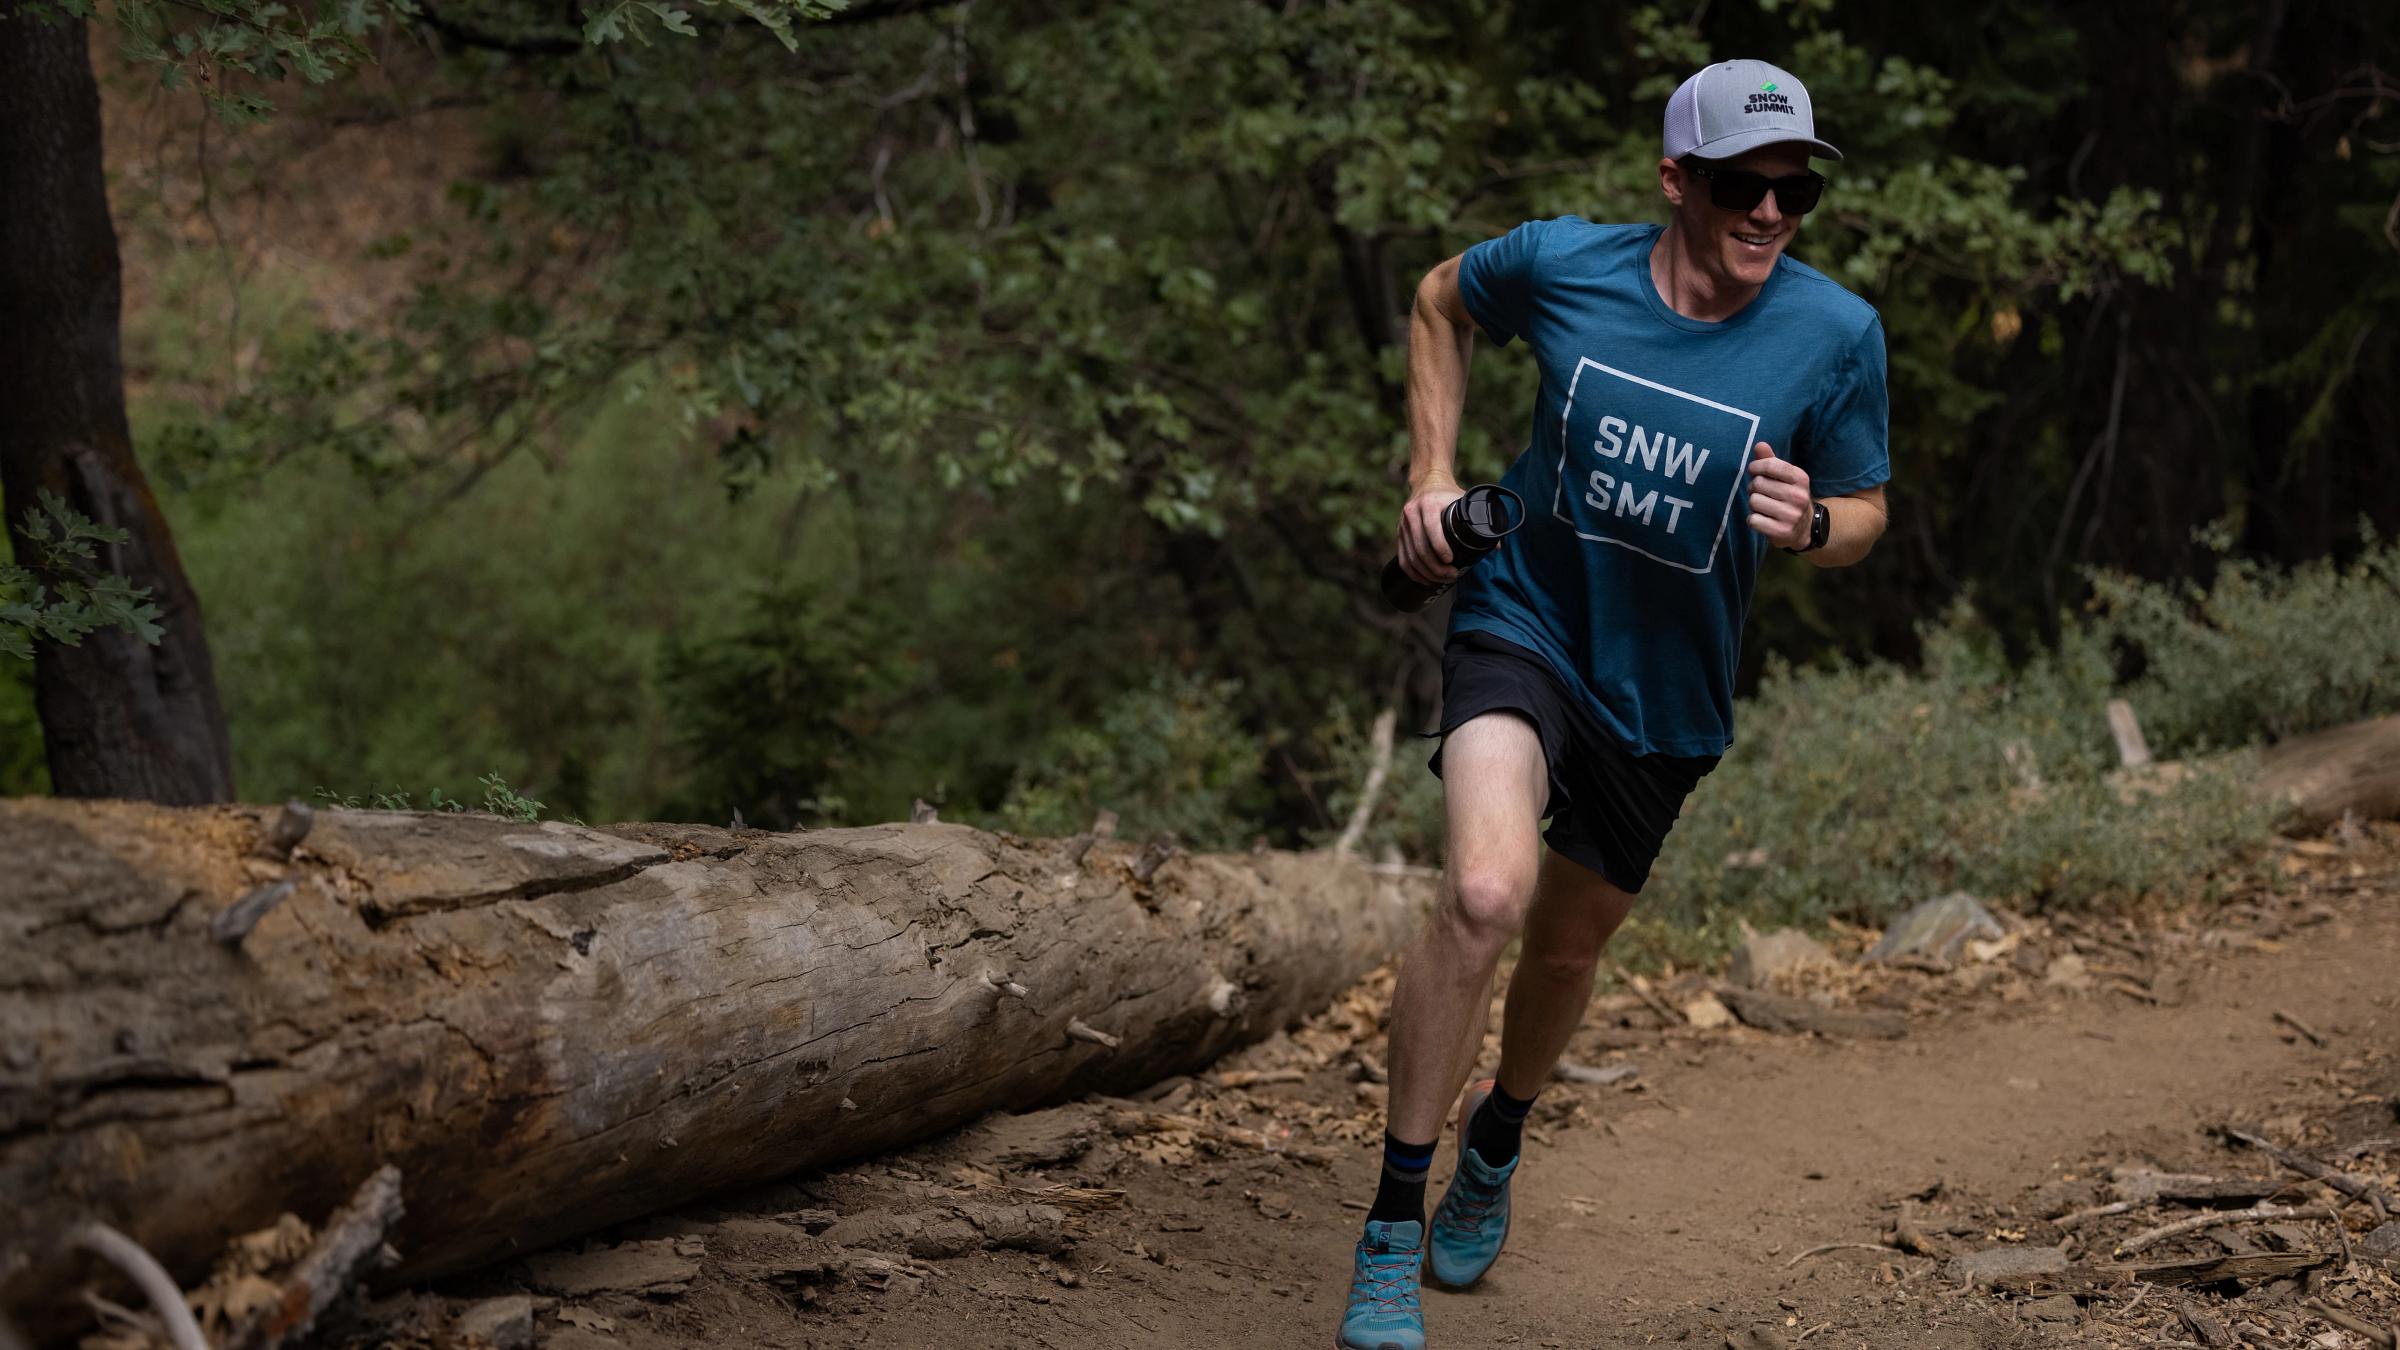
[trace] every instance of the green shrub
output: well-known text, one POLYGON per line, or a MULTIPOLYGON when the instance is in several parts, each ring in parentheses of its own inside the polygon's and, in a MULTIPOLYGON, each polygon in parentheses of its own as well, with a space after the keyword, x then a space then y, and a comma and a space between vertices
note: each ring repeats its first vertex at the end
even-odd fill
POLYGON ((1261 742, 1238 723, 1233 686, 1186 675, 1164 675, 1118 696, 1102 710, 1095 724, 1072 726, 1052 735, 1017 776, 998 812, 999 825, 1032 836, 1065 836, 1085 829, 1099 808, 1117 811, 1121 835, 1144 836, 1171 830, 1188 848, 1235 849, 1246 847, 1264 798, 1261 742))
POLYGON ((1886 666, 1772 672, 1743 710, 1740 741, 1689 802, 1645 894, 1645 909, 1678 925, 1708 929, 1730 912, 1762 922, 1882 921, 1912 902, 1955 889, 2025 909, 2085 907, 2202 883, 2269 828, 2271 815, 2246 793, 2241 758, 2203 766, 2156 790, 2130 790, 2117 781, 2102 709, 2109 692, 2094 645, 2082 635, 2012 672, 1982 651, 1963 612, 1928 637, 1925 670, 1914 674, 1886 666))
MULTIPOLYGON (((2160 741, 2170 749, 2226 743, 2368 712, 2387 694, 2380 672, 2344 664, 2295 693, 2296 676, 2205 680, 2203 653, 2223 647, 2222 629, 2255 643, 2268 615, 2280 626, 2392 624, 2388 549, 2347 570, 2307 569, 2289 579, 2236 569, 2203 604, 2175 599, 2167 588, 2111 579, 2109 607, 2068 630, 2058 647, 2014 665, 1965 601, 1924 634, 1922 666, 1914 671, 1883 663, 1799 669, 1777 662, 1740 709, 1738 742, 1685 805, 1625 936, 1627 960, 1691 964, 1733 943, 1742 923, 1880 923, 1908 904, 1955 889, 2026 910, 2101 906, 2153 892, 2205 890, 2269 832, 2274 818, 2245 788, 2255 758, 2246 751, 2185 764, 2180 774, 2131 784, 2120 775, 2104 712, 2122 647, 2138 640, 2151 663, 2133 696, 2165 724, 2160 741)), ((1418 857, 1438 857, 1441 799, 1423 772, 1402 764, 1401 792, 1378 831, 1415 842, 1418 857)), ((2361 646, 2393 641, 2380 632, 2361 646)))
POLYGON ((2211 587, 2150 584, 2116 575, 2096 575, 2093 631, 2140 660, 2143 672, 2127 688, 2153 750, 2165 756, 2279 737, 2400 710, 2400 541, 2380 541, 2363 521, 2367 548, 2347 566, 2325 558, 2285 570, 2236 559, 2221 563, 2211 587))

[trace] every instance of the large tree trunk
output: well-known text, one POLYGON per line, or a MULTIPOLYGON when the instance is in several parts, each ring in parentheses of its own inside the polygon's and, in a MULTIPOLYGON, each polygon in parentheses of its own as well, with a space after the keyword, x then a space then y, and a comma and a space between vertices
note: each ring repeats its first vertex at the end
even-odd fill
POLYGON ((36 21, 14 0, 0 0, 0 210, 0 366, 8 387, 0 400, 0 497, 20 562, 34 563, 19 526, 42 488, 57 493, 85 517, 128 532, 128 543, 102 551, 102 566, 149 590, 165 631, 156 647, 118 629, 102 630, 73 647, 41 643, 36 658, 36 697, 54 790, 66 796, 114 796, 188 805, 228 800, 233 790, 229 744, 195 594, 182 569, 170 532, 132 451, 123 400, 119 324, 121 271, 103 176, 100 107, 86 49, 86 23, 36 21))
POLYGON ((403 1278, 448 1272, 723 1189, 902 1145, 987 1113, 1137 1085, 1198 1067, 1319 1007, 1395 950, 1422 908, 1424 889, 1331 854, 1179 855, 1142 881, 1132 848, 1105 842, 1076 862, 1069 847, 936 824, 781 834, 702 827, 525 825, 476 816, 325 812, 288 863, 262 843, 271 810, 20 800, 0 809, 0 1211, 0 1304, 53 1312, 76 1274, 56 1236, 72 1220, 97 1216, 138 1238, 189 1281, 233 1235, 285 1212, 324 1214, 385 1162, 404 1174, 403 1278), (209 921, 256 886, 297 883, 238 948, 212 941, 209 921))

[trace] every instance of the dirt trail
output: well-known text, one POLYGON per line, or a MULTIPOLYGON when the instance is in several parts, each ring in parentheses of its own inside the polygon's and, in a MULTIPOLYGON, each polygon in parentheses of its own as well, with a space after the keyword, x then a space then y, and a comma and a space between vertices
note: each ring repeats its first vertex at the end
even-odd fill
MULTIPOLYGON (((2069 995, 2028 978, 2013 999, 1961 994, 1893 1042, 1843 1043, 1741 1030, 1636 1043, 1641 1089, 1559 1087, 1544 1096, 1517 1189, 1518 1225, 1494 1274, 1474 1292, 1426 1294, 1434 1346, 1824 1346, 1865 1348, 2115 1344, 2091 1310, 2067 1324, 2034 1324, 2008 1303, 1959 1290, 1928 1261, 1846 1249, 1794 1260, 1819 1244, 1882 1242, 1901 1197, 1942 1183, 1954 1251, 2024 1236, 2008 1226, 2034 1186, 2083 1178, 2108 1162, 2225 1163, 2206 1126, 2354 1106, 2391 1115, 2400 1084, 2400 876, 2340 890, 2312 924, 2272 937, 2185 928, 2160 1007, 2103 988, 2069 995), (2318 1048, 2277 1023, 2282 1009, 2326 1036, 2318 1048)), ((1344 1205, 1371 1194, 1376 1157, 1363 1138, 1322 1168, 1241 1150, 1163 1163, 1131 1143, 1034 1176, 1124 1189, 1065 1255, 983 1250, 925 1265, 931 1275, 872 1292, 845 1285, 820 1298, 707 1272, 675 1299, 587 1298, 604 1328, 544 1330, 541 1345, 720 1346, 1323 1347, 1331 1343, 1360 1214, 1344 1205)), ((939 1147, 646 1225, 623 1238, 722 1233, 726 1216, 857 1205, 884 1189, 958 1184, 939 1147)), ((1246 1089, 1240 1109, 1251 1124, 1326 1118, 1327 1104, 1368 1121, 1350 1076, 1325 1067, 1301 1082, 1246 1089)), ((496 1294, 523 1287, 495 1274, 449 1294, 496 1294)), ((1446 1138, 1434 1179, 1446 1179, 1454 1144, 1446 1138)))

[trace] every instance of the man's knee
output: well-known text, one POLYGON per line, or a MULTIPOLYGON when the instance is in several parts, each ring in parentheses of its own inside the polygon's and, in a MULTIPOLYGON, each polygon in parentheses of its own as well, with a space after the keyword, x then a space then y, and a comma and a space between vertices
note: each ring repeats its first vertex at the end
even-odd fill
POLYGON ((1461 870, 1444 901, 1443 915, 1459 939, 1473 950, 1495 956, 1520 932, 1533 892, 1533 878, 1505 867, 1471 866, 1461 870))
POLYGON ((1560 984, 1573 984, 1591 980, 1595 974, 1603 943, 1600 939, 1579 934, 1569 938, 1553 938, 1537 946, 1529 941, 1517 967, 1520 974, 1530 972, 1545 980, 1560 984))

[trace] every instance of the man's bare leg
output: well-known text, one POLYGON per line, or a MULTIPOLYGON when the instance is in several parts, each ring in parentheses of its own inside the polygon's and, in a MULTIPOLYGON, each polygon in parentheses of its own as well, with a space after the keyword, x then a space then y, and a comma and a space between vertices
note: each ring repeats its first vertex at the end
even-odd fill
POLYGON ((1441 903, 1403 957, 1395 988, 1390 1039, 1390 1131, 1402 1141, 1433 1141, 1472 1066, 1487 1016, 1490 985, 1499 957, 1523 924, 1540 870, 1539 818, 1548 794, 1546 759, 1535 728, 1516 714, 1492 713, 1471 719, 1451 732, 1444 743, 1443 766, 1448 857, 1441 903))
POLYGON ((1544 856, 1505 1006, 1499 1084, 1512 1098, 1531 1099, 1545 1084, 1587 1011, 1599 956, 1629 912, 1635 898, 1592 871, 1553 852, 1544 856))

